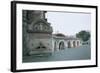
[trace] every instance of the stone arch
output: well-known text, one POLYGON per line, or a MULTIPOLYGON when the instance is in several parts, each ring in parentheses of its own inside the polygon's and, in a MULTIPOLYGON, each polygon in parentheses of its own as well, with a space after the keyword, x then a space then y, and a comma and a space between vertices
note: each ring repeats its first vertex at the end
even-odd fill
POLYGON ((71 41, 68 41, 68 48, 71 48, 71 41))
POLYGON ((77 46, 79 46, 79 41, 77 41, 77 46))
POLYGON ((73 41, 73 47, 76 47, 76 41, 73 41))
POLYGON ((59 50, 61 50, 65 48, 64 42, 62 40, 59 44, 59 50))
POLYGON ((58 50, 57 49, 57 42, 55 40, 54 45, 54 51, 58 50))

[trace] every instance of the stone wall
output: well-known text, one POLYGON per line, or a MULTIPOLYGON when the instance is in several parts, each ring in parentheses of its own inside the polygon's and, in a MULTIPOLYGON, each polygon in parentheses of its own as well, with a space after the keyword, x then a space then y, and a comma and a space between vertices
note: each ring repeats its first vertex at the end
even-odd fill
POLYGON ((30 54, 35 54, 35 53, 46 53, 47 52, 48 53, 48 52, 52 52, 54 50, 52 49, 52 37, 49 36, 49 37, 43 37, 45 34, 44 35, 43 34, 41 35, 41 34, 38 34, 38 35, 35 34, 34 33, 35 37, 31 34, 29 35, 29 42, 27 43, 28 49, 30 49, 30 52, 29 52, 30 54), (39 35, 40 37, 38 37, 39 35), (43 36, 42 35, 43 35, 43 36), (37 37, 36 36, 37 36, 37 37))

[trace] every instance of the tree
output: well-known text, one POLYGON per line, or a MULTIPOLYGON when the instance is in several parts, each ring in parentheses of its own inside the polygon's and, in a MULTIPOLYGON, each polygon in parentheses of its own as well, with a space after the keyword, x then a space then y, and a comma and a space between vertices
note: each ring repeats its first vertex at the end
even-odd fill
POLYGON ((76 37, 81 39, 83 41, 88 41, 90 38, 90 32, 83 30, 84 31, 80 31, 80 32, 76 34, 76 37))

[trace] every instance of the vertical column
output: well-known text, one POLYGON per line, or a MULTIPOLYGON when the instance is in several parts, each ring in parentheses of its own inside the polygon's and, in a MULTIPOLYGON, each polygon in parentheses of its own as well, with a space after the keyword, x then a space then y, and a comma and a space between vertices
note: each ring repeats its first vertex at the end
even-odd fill
POLYGON ((73 46, 73 40, 69 41, 71 42, 71 49, 73 46))
POLYGON ((40 11, 40 17, 44 19, 46 19, 45 16, 46 11, 40 11))
POLYGON ((40 14, 41 12, 40 18, 45 19, 47 21, 46 17, 45 16, 46 11, 41 11, 40 14))

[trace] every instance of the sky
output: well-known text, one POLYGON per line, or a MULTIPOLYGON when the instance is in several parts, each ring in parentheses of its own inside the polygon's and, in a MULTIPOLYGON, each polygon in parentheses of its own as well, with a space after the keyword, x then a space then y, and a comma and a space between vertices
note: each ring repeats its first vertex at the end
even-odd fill
POLYGON ((47 12, 46 15, 47 21, 52 24, 51 25, 53 28, 53 33, 62 33, 66 35, 74 35, 79 32, 79 31, 84 30, 90 31, 91 29, 91 14, 89 13, 79 13, 65 12, 47 12))

